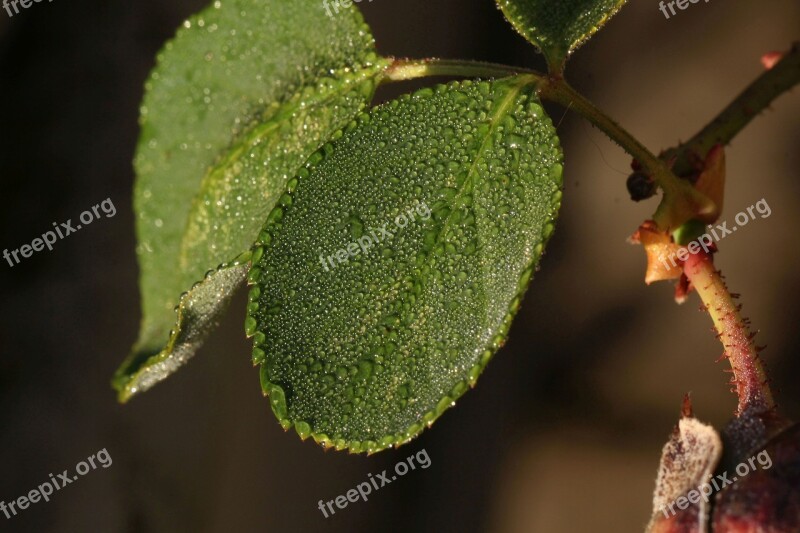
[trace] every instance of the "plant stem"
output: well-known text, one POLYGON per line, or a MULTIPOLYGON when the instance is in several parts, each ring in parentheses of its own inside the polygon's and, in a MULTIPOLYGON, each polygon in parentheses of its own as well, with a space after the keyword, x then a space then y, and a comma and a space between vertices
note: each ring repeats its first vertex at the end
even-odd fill
POLYGON ((530 74, 543 79, 544 75, 529 69, 498 64, 463 60, 450 60, 429 58, 427 59, 395 59, 385 73, 387 81, 401 81, 434 76, 449 76, 491 78, 506 77, 521 73, 530 74))
POLYGON ((725 351, 725 356, 730 362, 733 373, 732 383, 735 387, 738 398, 738 406, 737 415, 741 415, 747 408, 755 408, 762 412, 774 407, 774 402, 765 371, 758 355, 758 351, 753 342, 753 336, 740 314, 740 306, 735 303, 734 298, 729 292, 720 273, 715 269, 710 255, 702 252, 690 255, 684 266, 684 272, 696 290, 708 310, 725 351))
POLYGON ((653 154, 628 132, 560 78, 547 78, 540 88, 540 97, 553 101, 576 111, 606 134, 611 139, 637 160, 645 171, 664 192, 664 198, 654 218, 660 229, 667 231, 676 228, 697 214, 713 210, 710 200, 696 190, 690 183, 675 176, 666 163, 653 154))
POLYGON ((541 97, 558 103, 567 108, 573 109, 602 131, 611 139, 636 159, 655 180, 662 187, 670 181, 675 179, 665 164, 654 155, 626 130, 596 107, 562 79, 549 80, 540 91, 541 97))
POLYGON ((765 109, 779 96, 790 89, 800 81, 800 43, 795 43, 792 47, 774 67, 766 71, 750 85, 713 120, 692 138, 678 147, 667 151, 663 157, 666 161, 675 158, 672 170, 679 176, 688 176, 694 172, 696 163, 703 160, 714 145, 718 144, 727 145, 748 123, 765 109))

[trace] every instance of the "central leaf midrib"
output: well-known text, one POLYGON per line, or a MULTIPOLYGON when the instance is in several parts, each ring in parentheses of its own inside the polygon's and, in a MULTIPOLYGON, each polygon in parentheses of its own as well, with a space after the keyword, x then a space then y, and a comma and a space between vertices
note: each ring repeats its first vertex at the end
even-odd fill
MULTIPOLYGON (((516 84, 512 85, 508 92, 497 106, 489 122, 489 127, 486 135, 480 144, 478 150, 461 188, 457 193, 451 205, 454 206, 467 191, 474 191, 474 182, 478 173, 477 169, 491 143, 492 138, 507 111, 516 101, 523 88, 534 81, 527 77, 520 77, 516 84)), ((477 214, 473 207, 469 207, 475 217, 476 239, 476 254, 478 254, 478 261, 483 275, 482 279, 486 279, 485 262, 481 260, 480 256, 483 250, 480 240, 481 235, 479 227, 477 214)), ((442 227, 437 236, 433 250, 440 244, 449 227, 456 210, 452 209, 450 213, 446 218, 442 227)), ((485 284, 480 283, 481 296, 479 300, 483 306, 484 316, 484 325, 488 320, 486 315, 488 311, 485 284)), ((417 299, 417 307, 421 307, 421 314, 428 310, 428 315, 431 309, 421 306, 421 299, 417 299)), ((420 283, 425 284, 426 280, 421 278, 420 283)), ((473 197, 472 206, 477 200, 473 197)), ((427 266, 433 266, 429 260, 427 266)))
MULTIPOLYGON (((524 87, 531 82, 526 78, 521 78, 516 85, 512 86, 507 94, 497 107, 489 123, 489 129, 486 136, 481 142, 473 162, 467 174, 462 187, 458 192, 451 205, 455 205, 465 192, 469 191, 474 189, 474 179, 477 173, 477 169, 478 163, 482 160, 493 134, 496 130, 501 118, 505 116, 507 110, 513 103, 524 87)), ((446 218, 442 228, 437 237, 436 244, 439 244, 449 226, 455 210, 451 210, 450 214, 446 218)))

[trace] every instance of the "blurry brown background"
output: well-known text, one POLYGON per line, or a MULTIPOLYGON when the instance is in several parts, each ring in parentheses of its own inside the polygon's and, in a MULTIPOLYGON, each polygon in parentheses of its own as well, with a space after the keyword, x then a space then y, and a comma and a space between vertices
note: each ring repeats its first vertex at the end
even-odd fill
MULTIPOLYGON (((206 0, 68 1, 35 4, 12 19, 0 13, 0 247, 13 249, 110 196, 119 211, 15 267, 0 264, 0 500, 10 501, 104 447, 110 451, 114 466, 93 472, 9 521, 0 514, 0 531, 117 532, 318 531, 637 532, 645 525, 661 448, 678 416, 682 394, 692 391, 697 417, 721 428, 735 408, 708 317, 698 312, 697 297, 681 308, 672 303, 670 285, 643 285, 644 253, 624 241, 656 205, 630 203, 624 186, 630 158, 571 112, 559 124, 566 155, 566 195, 560 225, 506 345, 489 366, 477 386, 427 432, 407 446, 369 458, 329 452, 281 430, 261 395, 243 332, 244 297, 240 294, 220 329, 189 367, 125 407, 117 405, 107 381, 134 339, 139 318, 131 194, 138 105, 155 53, 185 17, 204 7, 206 0), (318 499, 331 499, 425 447, 432 467, 413 472, 326 520, 317 509, 318 499)), ((800 2, 789 0, 698 3, 666 21, 654 0, 634 0, 569 63, 571 82, 655 151, 689 137, 761 72, 759 57, 800 37, 800 2)), ((730 148, 725 220, 765 197, 774 212, 722 241, 718 262, 760 333, 758 338, 786 413, 800 419, 798 316, 800 312, 800 254, 797 247, 800 90, 793 91, 752 124, 730 148)), ((376 0, 361 4, 384 55, 474 58, 542 68, 542 61, 504 21, 491 0, 376 0)), ((381 100, 414 86, 408 84, 380 91, 381 100)), ((551 116, 558 124, 565 112, 554 106, 551 116)))

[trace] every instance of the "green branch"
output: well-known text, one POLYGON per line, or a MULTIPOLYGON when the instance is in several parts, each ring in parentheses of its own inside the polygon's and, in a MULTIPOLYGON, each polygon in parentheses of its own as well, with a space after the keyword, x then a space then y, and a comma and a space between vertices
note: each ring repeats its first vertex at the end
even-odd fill
POLYGON ((774 100, 800 82, 800 43, 796 43, 773 68, 766 71, 750 85, 713 120, 692 138, 678 147, 666 151, 662 157, 666 161, 674 159, 673 172, 680 176, 688 176, 696 172, 696 165, 704 160, 711 148, 717 144, 727 145, 748 123, 770 105, 774 100))
POLYGON ((645 171, 663 191, 664 196, 654 218, 659 228, 665 231, 674 230, 697 214, 703 214, 713 211, 714 205, 709 199, 697 191, 690 183, 675 176, 665 163, 651 152, 627 131, 571 87, 562 78, 550 78, 543 83, 539 92, 542 98, 555 102, 569 109, 573 109, 602 131, 629 154, 636 159, 645 171))
POLYGON ((662 188, 669 187, 669 183, 676 180, 666 165, 653 154, 634 137, 616 122, 605 114, 579 93, 570 86, 562 79, 553 79, 546 82, 541 88, 539 93, 542 98, 558 103, 567 109, 573 109, 602 131, 611 139, 642 164, 645 169, 662 188))

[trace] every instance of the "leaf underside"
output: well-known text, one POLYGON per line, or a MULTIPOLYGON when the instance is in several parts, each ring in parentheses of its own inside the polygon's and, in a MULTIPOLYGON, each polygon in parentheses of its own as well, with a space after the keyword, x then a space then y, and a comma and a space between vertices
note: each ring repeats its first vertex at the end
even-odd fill
POLYGON ((166 346, 159 352, 148 357, 147 364, 143 365, 130 374, 119 387, 119 400, 125 402, 134 395, 147 390, 173 373, 190 359, 204 341, 210 330, 216 326, 219 315, 226 307, 234 293, 234 289, 242 284, 246 278, 250 264, 241 260, 230 265, 221 265, 217 271, 212 272, 183 295, 176 309, 177 319, 166 346))
POLYGON ((452 84, 418 92, 374 109, 349 125, 338 140, 322 147, 289 184, 288 191, 271 214, 254 248, 246 331, 254 338, 253 360, 261 366, 262 386, 280 423, 326 446, 370 453, 407 442, 433 421, 472 385, 505 339, 513 316, 553 229, 561 198, 562 154, 553 125, 539 104, 533 78, 523 76, 492 82, 452 84))
POLYGON ((568 56, 603 26, 628 0, 496 0, 508 20, 527 40, 539 48, 545 56, 551 70, 561 70, 568 56))
POLYGON ((141 114, 142 132, 135 160, 136 173, 135 200, 143 316, 137 344, 112 381, 123 401, 168 375, 191 357, 242 279, 242 254, 248 250, 285 187, 287 181, 316 149, 368 105, 387 62, 375 56, 373 40, 357 9, 349 9, 330 18, 315 0, 224 0, 189 19, 158 56, 158 64, 147 83, 141 114), (204 308, 203 321, 193 325, 194 316, 185 309, 204 308), (205 290, 190 289, 197 282, 211 284, 205 290), (224 263, 237 264, 236 272, 225 272, 224 263))

